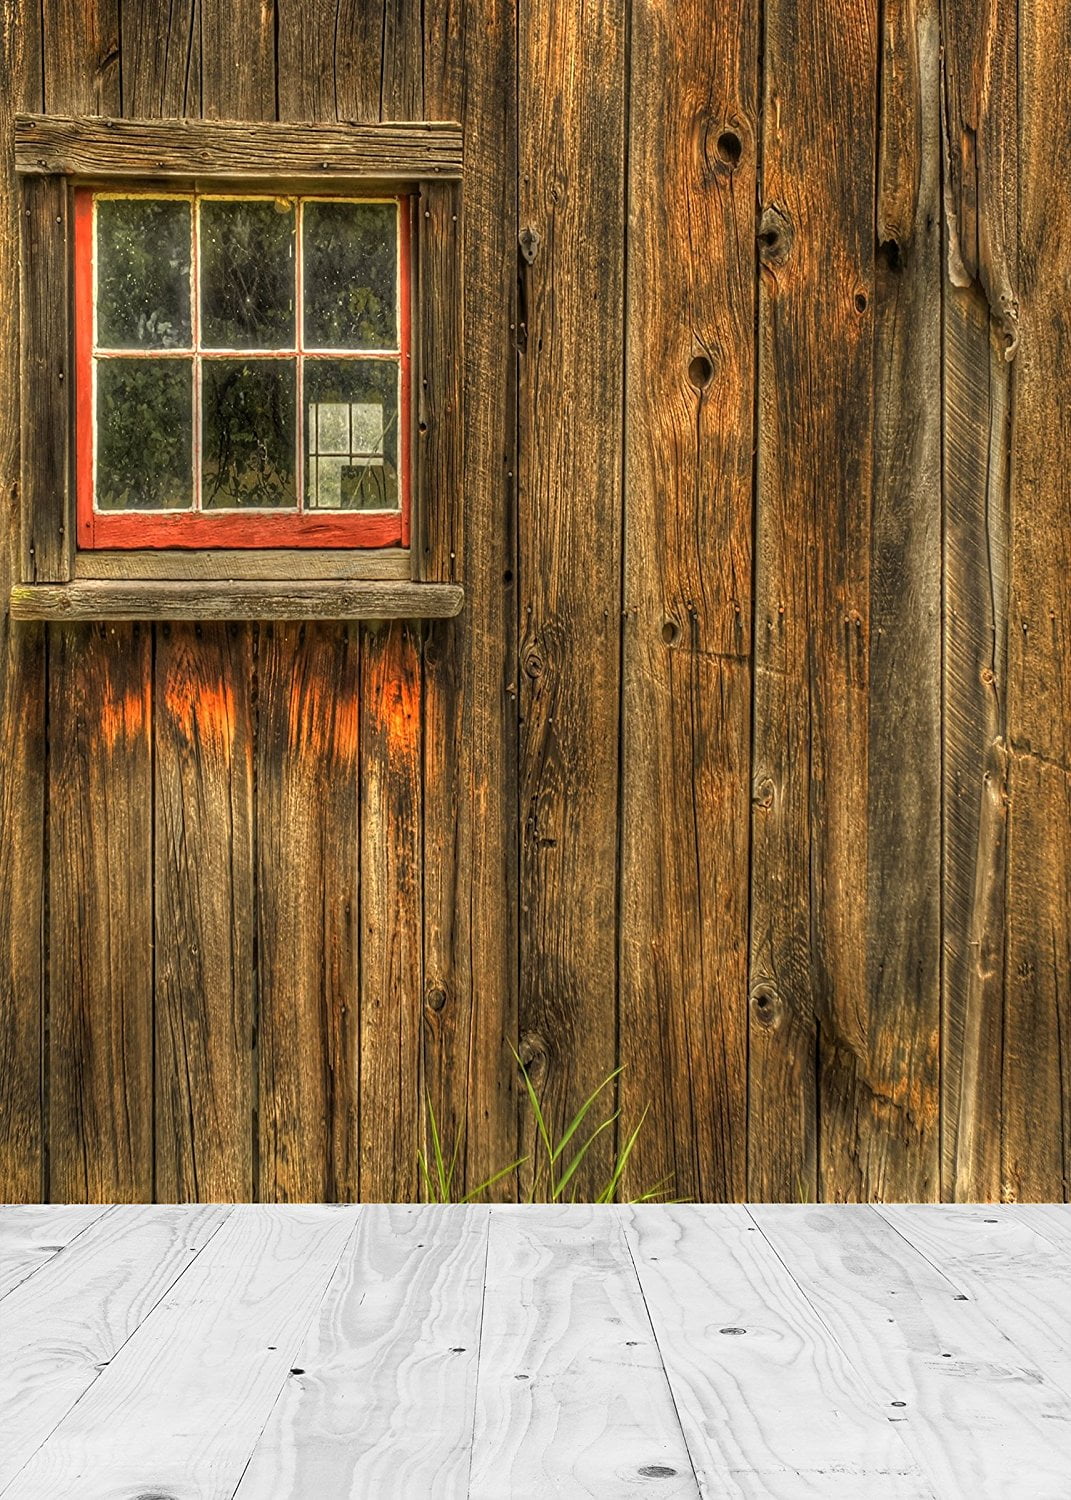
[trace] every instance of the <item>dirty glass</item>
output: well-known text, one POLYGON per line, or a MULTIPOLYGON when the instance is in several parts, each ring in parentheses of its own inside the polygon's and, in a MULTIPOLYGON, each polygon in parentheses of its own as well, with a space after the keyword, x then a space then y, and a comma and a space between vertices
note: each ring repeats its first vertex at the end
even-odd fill
POLYGON ((291 359, 205 359, 202 363, 202 503, 204 510, 228 507, 294 507, 296 503, 295 466, 295 360, 291 359))
POLYGON ((362 203, 314 201, 303 204, 304 341, 306 347, 341 349, 392 349, 398 347, 397 306, 397 248, 398 212, 396 203, 362 203))
POLYGON ((311 358, 304 362, 306 506, 311 509, 392 510, 398 508, 398 364, 381 360, 338 360, 311 358))
POLYGON ((100 197, 96 205, 97 245, 97 345, 103 348, 130 349, 188 348, 191 344, 190 271, 191 245, 191 203, 183 200, 100 197))
POLYGON ((201 343, 204 348, 267 349, 293 347, 295 340, 294 288, 295 284, 294 255, 295 207, 292 199, 242 201, 202 199, 200 206, 201 343))
POLYGON ((96 364, 97 402, 96 501, 99 510, 181 509, 192 506, 192 361, 157 357, 151 359, 129 358, 100 359, 96 364))

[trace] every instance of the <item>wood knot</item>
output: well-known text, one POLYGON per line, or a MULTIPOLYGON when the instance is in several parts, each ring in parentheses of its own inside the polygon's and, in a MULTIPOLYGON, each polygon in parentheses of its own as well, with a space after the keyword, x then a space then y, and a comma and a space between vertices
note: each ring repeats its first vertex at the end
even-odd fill
POLYGON ((664 1478, 675 1477, 677 1472, 674 1468, 663 1464, 651 1464, 640 1467, 638 1471, 640 1476, 648 1478, 664 1478))
POLYGON ((441 1012, 445 1007, 447 1000, 447 995, 445 989, 439 985, 428 987, 425 997, 425 1003, 428 1009, 436 1013, 441 1012))
POLYGON ((766 1029, 776 1029, 782 1022, 785 1009, 784 1002, 774 987, 766 982, 753 988, 751 995, 751 1008, 756 1023, 766 1029))
POLYGON ((784 263, 791 252, 794 240, 794 230, 790 220, 784 212, 774 205, 768 205, 762 209, 758 233, 759 257, 763 265, 774 269, 784 263))

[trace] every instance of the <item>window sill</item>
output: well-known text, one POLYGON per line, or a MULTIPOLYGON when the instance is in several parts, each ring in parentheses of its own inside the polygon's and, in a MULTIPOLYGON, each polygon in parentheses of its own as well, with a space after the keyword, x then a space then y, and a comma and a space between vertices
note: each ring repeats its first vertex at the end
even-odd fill
POLYGON ((63 583, 15 585, 10 592, 11 618, 18 620, 330 620, 412 618, 449 618, 459 614, 465 597, 461 585, 410 581, 339 580, 287 582, 245 581, 123 581, 116 579, 89 579, 63 583))

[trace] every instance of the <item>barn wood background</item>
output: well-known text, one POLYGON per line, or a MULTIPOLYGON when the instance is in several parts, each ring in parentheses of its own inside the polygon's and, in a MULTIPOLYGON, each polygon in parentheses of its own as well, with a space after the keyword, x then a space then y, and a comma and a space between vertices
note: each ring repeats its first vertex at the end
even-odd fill
POLYGON ((469 591, 463 617, 431 626, 3 627, 0 913, 0 1157, 3 1195, 17 1199, 412 1198, 425 1088, 471 1183, 523 1150, 528 1128, 509 1042, 519 1043, 557 1120, 618 1063, 625 1122, 651 1105, 630 1185, 672 1175, 674 1196, 716 1198, 1064 1198, 1071 1145, 1071 799, 1069 193, 1071 12, 1058 0, 742 0, 730 7, 699 0, 309 0, 26 0, 3 7, 5 186, 0 278, 3 595, 17 565, 17 266, 10 147, 13 111, 315 120, 459 118, 466 137, 463 464, 436 506, 435 559, 469 591))

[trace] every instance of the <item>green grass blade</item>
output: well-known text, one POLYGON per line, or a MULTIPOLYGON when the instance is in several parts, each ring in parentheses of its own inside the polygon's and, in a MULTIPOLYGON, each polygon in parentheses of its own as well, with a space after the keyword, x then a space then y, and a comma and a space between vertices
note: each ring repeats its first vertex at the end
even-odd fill
POLYGON ((529 1159, 525 1156, 511 1163, 488 1178, 457 1201, 463 1205, 471 1202, 481 1193, 485 1191, 529 1159))
POLYGON ((602 1132, 612 1126, 621 1112, 617 1111, 598 1126, 586 1140, 571 1160, 568 1167, 555 1187, 553 1194, 553 1201, 557 1200, 574 1175, 584 1159, 588 1151, 602 1132))
POLYGON ((611 1203, 649 1110, 646 1105, 637 1124, 619 1154, 610 1181, 603 1189, 596 1201, 600 1203, 611 1203))
POLYGON ((602 1093, 621 1073, 623 1068, 619 1067, 612 1071, 585 1101, 566 1129, 552 1155, 552 1160, 556 1161, 562 1153, 602 1093))

